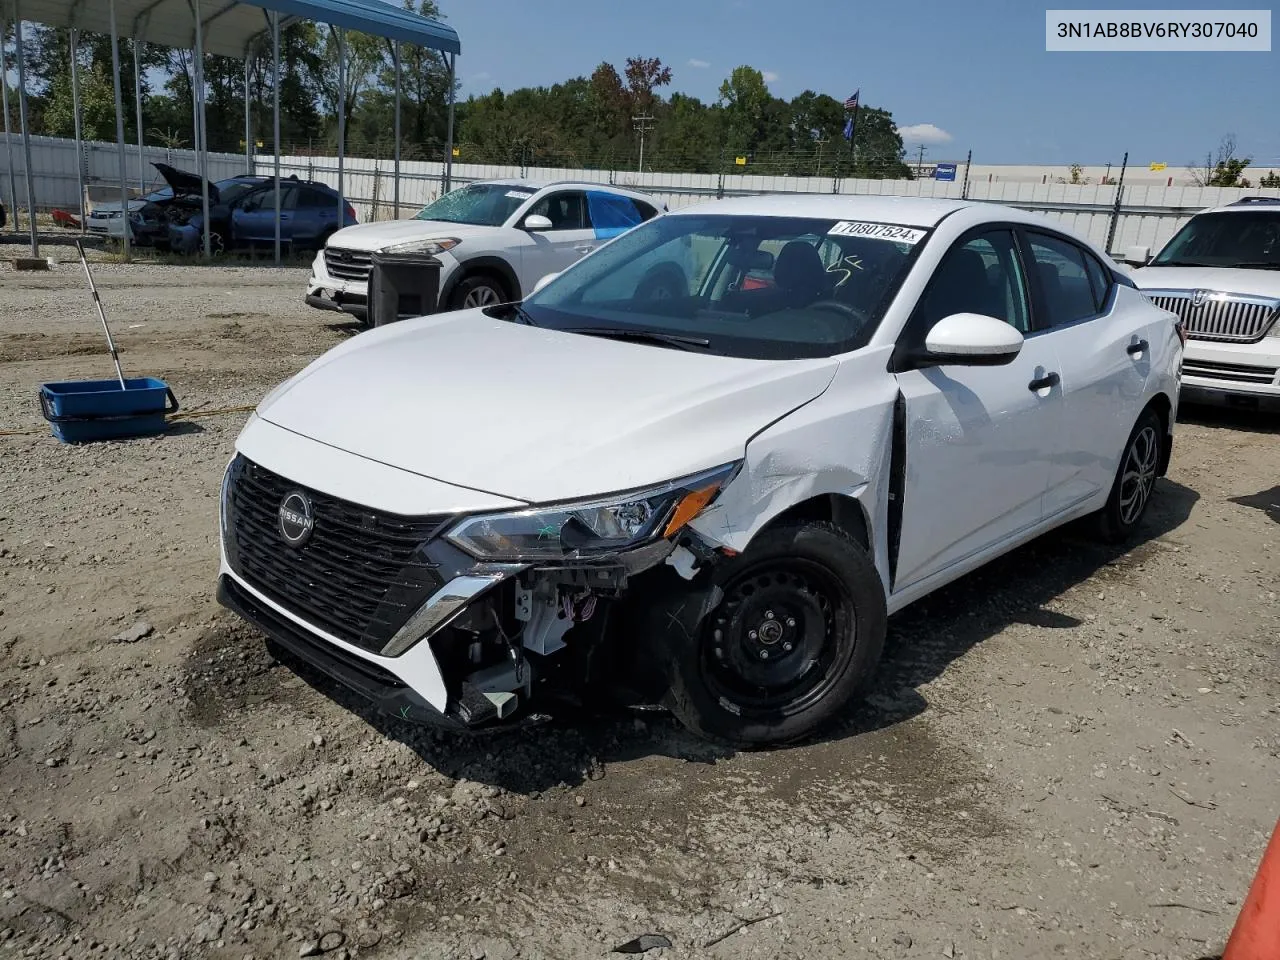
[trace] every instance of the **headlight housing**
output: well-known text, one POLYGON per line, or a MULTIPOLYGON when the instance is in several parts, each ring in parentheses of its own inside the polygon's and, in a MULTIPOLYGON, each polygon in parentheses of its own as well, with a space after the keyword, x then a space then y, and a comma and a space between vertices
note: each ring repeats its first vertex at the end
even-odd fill
POLYGON ((378 253, 404 254, 415 253, 435 255, 453 248, 462 241, 458 238, 444 237, 409 241, 387 246, 379 249, 378 253))
POLYGON ((599 558, 672 536, 702 511, 735 476, 741 464, 740 460, 702 473, 652 488, 590 501, 542 506, 519 511, 475 516, 463 520, 448 532, 445 538, 478 559, 512 561, 546 560, 557 561, 599 558))

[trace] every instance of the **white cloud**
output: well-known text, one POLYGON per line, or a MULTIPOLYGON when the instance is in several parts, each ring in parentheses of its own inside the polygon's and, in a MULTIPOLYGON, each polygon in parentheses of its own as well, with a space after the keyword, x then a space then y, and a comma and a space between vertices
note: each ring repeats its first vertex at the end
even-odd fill
POLYGON ((701 59, 693 58, 688 60, 687 65, 693 68, 700 69, 710 68, 710 62, 701 59))
POLYGON ((473 83, 478 83, 491 79, 491 74, 487 72, 478 72, 480 73, 473 74, 468 77, 468 80, 473 83))
POLYGON ((763 72, 763 78, 767 84, 775 82, 779 79, 779 75, 775 72, 767 70, 763 72))
POLYGON ((904 143, 927 144, 939 144, 949 142, 954 138, 950 133, 931 123, 922 123, 897 127, 904 143))

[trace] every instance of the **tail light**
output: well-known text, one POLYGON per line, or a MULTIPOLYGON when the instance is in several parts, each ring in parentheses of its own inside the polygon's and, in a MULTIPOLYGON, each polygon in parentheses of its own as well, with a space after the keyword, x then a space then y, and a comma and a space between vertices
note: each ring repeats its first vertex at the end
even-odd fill
POLYGON ((1185 321, 1180 317, 1175 320, 1175 330, 1184 348, 1188 340, 1188 333, 1185 321))
POLYGON ((345 207, 345 216, 351 219, 356 219, 356 212, 351 204, 347 203, 345 207))

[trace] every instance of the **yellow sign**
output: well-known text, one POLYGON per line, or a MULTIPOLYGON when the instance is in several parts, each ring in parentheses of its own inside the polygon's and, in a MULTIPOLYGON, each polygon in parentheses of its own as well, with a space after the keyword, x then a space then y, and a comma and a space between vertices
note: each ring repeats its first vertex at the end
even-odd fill
POLYGON ((460 148, 456 147, 452 149, 452 156, 456 158, 460 156, 460 148))
POLYGON ((747 163, 747 158, 741 156, 735 158, 735 165, 745 166, 747 163))
POLYGON ((1167 168, 1167 164, 1163 162, 1154 162, 1149 164, 1149 170, 1153 172, 1163 171, 1167 168))

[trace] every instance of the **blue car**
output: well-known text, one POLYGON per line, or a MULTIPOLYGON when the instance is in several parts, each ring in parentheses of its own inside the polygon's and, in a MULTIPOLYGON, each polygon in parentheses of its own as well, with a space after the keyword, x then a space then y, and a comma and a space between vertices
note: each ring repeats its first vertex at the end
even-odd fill
MULTIPOLYGON (((275 242, 275 194, 273 177, 241 176, 218 184, 221 202, 211 206, 211 245, 216 254, 233 247, 275 242)), ((339 229, 338 205, 339 194, 323 183, 300 180, 295 176, 281 179, 281 240, 295 247, 320 249, 329 235, 339 229)), ((196 212, 183 223, 170 225, 170 247, 177 252, 196 253, 203 247, 203 212, 196 212)), ((341 227, 358 223, 354 208, 344 200, 341 227)))

